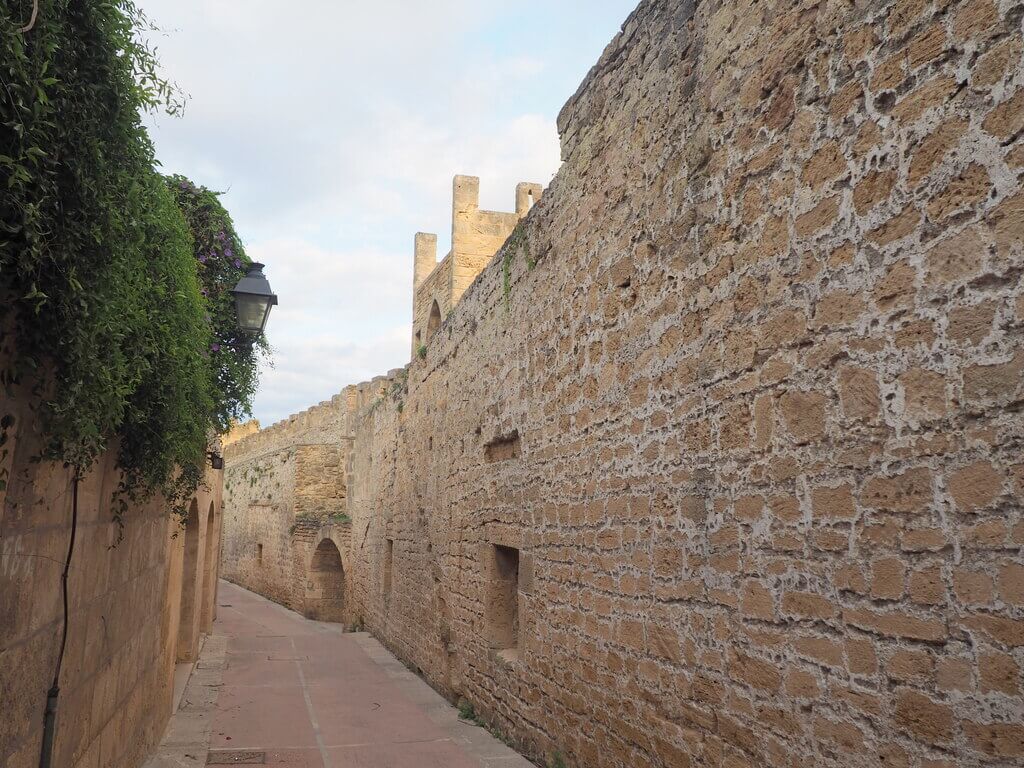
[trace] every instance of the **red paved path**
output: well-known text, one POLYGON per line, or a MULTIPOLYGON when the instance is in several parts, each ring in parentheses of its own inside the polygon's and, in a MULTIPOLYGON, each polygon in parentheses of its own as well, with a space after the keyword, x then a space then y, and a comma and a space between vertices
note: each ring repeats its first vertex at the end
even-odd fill
POLYGON ((227 750, 266 752, 265 764, 285 768, 471 768, 530 765, 498 743, 480 748, 481 738, 490 739, 483 730, 456 722, 439 696, 413 687, 422 684, 391 673, 364 651, 365 636, 341 633, 339 626, 307 620, 236 586, 221 581, 216 633, 228 636, 224 675, 213 718, 209 761, 231 764, 227 750))

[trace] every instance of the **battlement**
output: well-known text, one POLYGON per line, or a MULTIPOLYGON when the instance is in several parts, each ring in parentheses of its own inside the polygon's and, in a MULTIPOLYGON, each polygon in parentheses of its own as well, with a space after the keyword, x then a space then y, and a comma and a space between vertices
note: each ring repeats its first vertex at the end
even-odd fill
POLYGON ((297 445, 332 443, 351 438, 353 421, 360 413, 369 409, 405 375, 405 368, 396 368, 370 380, 347 386, 331 398, 285 418, 263 429, 259 429, 259 422, 254 420, 237 426, 227 435, 224 446, 224 455, 229 463, 235 463, 297 445))
POLYGON ((235 462, 274 451, 296 443, 333 442, 347 434, 346 430, 349 416, 356 408, 357 386, 349 386, 331 398, 279 421, 267 427, 244 435, 227 444, 224 451, 225 458, 230 462, 235 462))
POLYGON ((418 232, 414 238, 414 276, 412 353, 414 357, 421 345, 425 345, 437 330, 444 318, 458 302, 465 291, 506 241, 519 221, 541 197, 544 187, 538 183, 521 182, 516 185, 514 197, 514 212, 482 210, 479 206, 480 179, 473 176, 455 175, 452 186, 451 249, 441 262, 437 262, 437 234, 418 232))

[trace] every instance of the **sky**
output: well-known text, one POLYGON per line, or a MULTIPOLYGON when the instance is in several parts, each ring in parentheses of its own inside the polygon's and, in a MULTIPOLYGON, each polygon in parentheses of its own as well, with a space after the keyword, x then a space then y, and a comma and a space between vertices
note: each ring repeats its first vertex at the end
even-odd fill
POLYGON ((164 172, 180 174, 219 192, 251 259, 266 263, 266 274, 281 303, 271 312, 267 330, 274 362, 262 371, 253 414, 265 426, 331 397, 347 385, 364 381, 409 362, 411 325, 413 241, 415 231, 437 232, 439 257, 449 250, 451 179, 457 172, 481 177, 481 207, 512 211, 517 181, 549 182, 560 163, 555 117, 636 4, 636 0, 374 0, 309 0, 300 4, 266 0, 141 0, 140 6, 157 29, 150 35, 165 73, 188 97, 182 116, 151 115, 147 120, 164 172))

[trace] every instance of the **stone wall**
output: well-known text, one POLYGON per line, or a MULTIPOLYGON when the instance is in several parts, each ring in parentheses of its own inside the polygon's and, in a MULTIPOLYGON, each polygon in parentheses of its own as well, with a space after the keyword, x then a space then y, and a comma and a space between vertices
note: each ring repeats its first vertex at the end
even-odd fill
POLYGON ((248 425, 241 425, 237 434, 229 435, 225 448, 223 577, 300 612, 304 610, 307 587, 306 571, 312 554, 305 541, 323 525, 342 525, 348 508, 347 464, 351 446, 351 418, 359 408, 368 406, 370 389, 379 395, 385 378, 381 377, 373 384, 349 387, 331 399, 265 429, 252 432, 248 425))
MULTIPOLYGON (((111 498, 120 480, 113 449, 79 482, 77 527, 69 578, 69 615, 66 650, 62 668, 53 765, 63 768, 135 768, 160 741, 174 705, 175 670, 197 658, 201 634, 210 631, 215 613, 221 501, 220 472, 209 472, 184 526, 159 499, 127 509, 122 530, 113 520, 111 498)), ((8 768, 35 768, 39 764, 44 711, 56 664, 63 624, 61 577, 71 535, 72 477, 62 466, 34 461, 42 445, 26 398, 0 398, 0 416, 14 419, 3 435, 4 483, 0 483, 0 702, 0 764, 8 768)))
POLYGON ((528 754, 577 766, 904 766, 916 768, 1018 764, 1024 756, 1024 461, 1024 192, 1022 4, 1005 0, 656 1, 641 2, 559 117, 564 165, 528 217, 506 281, 500 252, 469 287, 420 358, 354 406, 348 438, 346 610, 444 693, 462 699, 528 754))

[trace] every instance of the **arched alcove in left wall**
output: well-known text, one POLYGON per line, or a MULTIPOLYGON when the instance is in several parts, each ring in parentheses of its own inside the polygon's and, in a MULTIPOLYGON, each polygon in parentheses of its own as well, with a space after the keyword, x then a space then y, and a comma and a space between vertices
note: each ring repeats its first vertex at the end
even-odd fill
POLYGON ((217 528, 215 520, 215 506, 212 500, 208 509, 204 552, 202 588, 201 596, 202 604, 200 623, 201 630, 208 633, 212 627, 216 589, 216 579, 218 560, 218 541, 217 528))
POLYGON ((195 631, 196 593, 199 546, 199 513, 197 500, 193 499, 190 508, 183 533, 184 539, 184 551, 182 575, 176 658, 179 662, 194 661, 195 653, 195 631))

